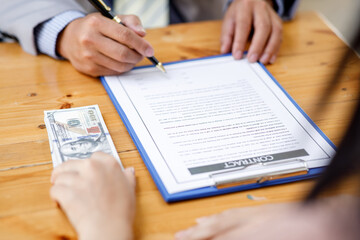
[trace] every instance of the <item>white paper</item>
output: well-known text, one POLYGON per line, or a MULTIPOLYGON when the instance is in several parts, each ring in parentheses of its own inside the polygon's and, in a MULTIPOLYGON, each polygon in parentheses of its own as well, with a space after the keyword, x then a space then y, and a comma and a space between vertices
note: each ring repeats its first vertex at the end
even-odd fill
POLYGON ((138 69, 117 77, 105 77, 106 81, 127 117, 136 134, 169 193, 173 193, 196 188, 214 185, 212 174, 240 169, 246 166, 258 163, 293 158, 305 160, 310 168, 327 165, 335 151, 283 92, 258 63, 249 64, 247 60, 235 60, 230 56, 226 56, 166 65, 167 74, 163 74, 153 67, 138 69))

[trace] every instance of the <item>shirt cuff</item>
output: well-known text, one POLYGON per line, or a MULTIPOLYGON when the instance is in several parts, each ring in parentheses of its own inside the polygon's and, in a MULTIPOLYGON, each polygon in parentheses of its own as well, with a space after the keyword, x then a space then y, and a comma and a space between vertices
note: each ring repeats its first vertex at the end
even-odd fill
POLYGON ((293 1, 285 0, 285 1, 288 1, 286 6, 284 1, 284 0, 273 0, 273 1, 275 5, 275 9, 280 17, 285 21, 291 20, 294 16, 299 2, 299 0, 291 0, 293 1))
POLYGON ((228 0, 225 6, 224 7, 224 12, 225 12, 233 1, 234 0, 228 0))
MULTIPOLYGON (((289 1, 287 0, 272 0, 274 4, 274 9, 281 18, 286 21, 289 20, 290 20, 294 17, 299 1, 300 0, 293 0, 287 8, 286 7, 284 3, 284 1, 289 1)), ((225 11, 233 1, 234 0, 228 0, 226 5, 225 7, 225 11)))
POLYGON ((56 59, 63 59, 56 53, 56 48, 58 36, 67 25, 74 20, 85 16, 85 14, 79 11, 66 11, 42 23, 36 27, 34 32, 35 36, 35 40, 37 47, 38 53, 46 54, 56 59))

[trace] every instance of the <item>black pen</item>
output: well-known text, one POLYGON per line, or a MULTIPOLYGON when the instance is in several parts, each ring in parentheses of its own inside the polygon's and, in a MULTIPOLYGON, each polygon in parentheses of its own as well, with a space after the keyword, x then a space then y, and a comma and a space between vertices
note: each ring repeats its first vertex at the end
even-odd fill
MULTIPOLYGON (((121 19, 117 16, 115 15, 114 17, 113 14, 111 12, 111 8, 102 0, 89 0, 90 3, 104 16, 108 18, 113 20, 118 23, 121 24, 126 27, 124 23, 122 23, 121 19)), ((157 60, 153 55, 152 57, 148 57, 149 60, 160 70, 164 73, 166 73, 166 71, 162 63, 157 60)))

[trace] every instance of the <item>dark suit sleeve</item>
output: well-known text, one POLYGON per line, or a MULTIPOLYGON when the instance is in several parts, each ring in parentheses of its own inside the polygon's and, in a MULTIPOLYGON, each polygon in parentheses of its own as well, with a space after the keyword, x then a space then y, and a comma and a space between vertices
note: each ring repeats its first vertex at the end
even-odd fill
POLYGON ((286 21, 291 20, 294 16, 296 12, 300 0, 273 0, 274 4, 274 8, 275 10, 282 19, 286 21))
MULTIPOLYGON (((282 19, 286 21, 291 20, 294 16, 296 12, 300 0, 272 0, 274 4, 274 9, 282 19)), ((228 0, 227 6, 229 6, 233 1, 234 0, 228 0)))

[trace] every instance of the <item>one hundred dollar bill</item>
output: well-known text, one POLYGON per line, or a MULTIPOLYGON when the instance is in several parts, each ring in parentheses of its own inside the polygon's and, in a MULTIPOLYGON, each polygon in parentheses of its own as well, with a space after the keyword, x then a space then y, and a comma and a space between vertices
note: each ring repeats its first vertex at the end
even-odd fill
POLYGON ((103 119, 98 105, 89 106, 69 109, 48 111, 44 111, 44 119, 48 133, 53 166, 55 167, 70 159, 85 159, 90 157, 95 152, 101 151, 113 155, 121 165, 121 162, 107 128, 103 119))

